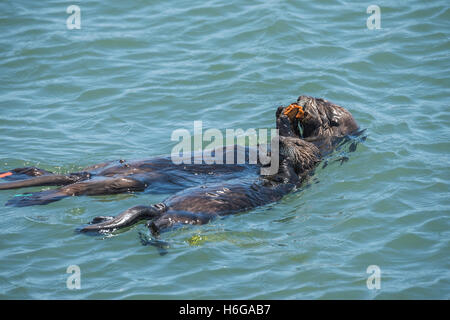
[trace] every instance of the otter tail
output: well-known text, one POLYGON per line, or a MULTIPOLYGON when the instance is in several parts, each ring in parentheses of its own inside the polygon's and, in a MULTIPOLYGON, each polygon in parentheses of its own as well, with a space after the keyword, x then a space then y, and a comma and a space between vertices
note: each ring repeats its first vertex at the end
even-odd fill
POLYGON ((89 232, 102 233, 109 232, 128 227, 137 223, 143 220, 151 220, 160 217, 167 209, 164 204, 158 204, 150 206, 136 206, 129 209, 123 212, 115 217, 97 217, 92 220, 90 224, 81 227, 76 230, 79 232, 85 233, 89 232))

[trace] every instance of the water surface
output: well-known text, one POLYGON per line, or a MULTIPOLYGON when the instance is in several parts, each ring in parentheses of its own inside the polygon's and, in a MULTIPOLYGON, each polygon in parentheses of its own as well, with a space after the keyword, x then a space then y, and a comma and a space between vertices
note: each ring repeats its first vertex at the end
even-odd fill
POLYGON ((450 8, 447 1, 370 2, 337 0, 299 1, 127 1, 85 1, 73 3, 81 7, 81 30, 68 30, 66 25, 68 1, 4 1, 0 5, 0 171, 30 165, 65 174, 103 160, 147 158, 169 153, 176 142, 170 141, 172 131, 179 128, 193 129, 194 120, 203 120, 203 128, 273 128, 276 106, 294 101, 300 93, 325 98, 348 108, 369 136, 352 154, 333 154, 326 168, 319 167, 309 185, 275 204, 198 227, 183 228, 162 235, 170 245, 169 253, 161 257, 154 247, 140 245, 139 232, 149 234, 143 224, 111 237, 91 237, 75 233, 76 227, 99 215, 114 215, 134 205, 161 202, 167 195, 137 194, 94 197, 73 197, 44 206, 17 208, 2 205, 14 195, 43 188, 0 191, 0 297, 4 299, 322 299, 377 299, 450 298, 449 245, 450 60, 449 55, 450 8), (381 7, 381 30, 368 30, 366 8, 373 3, 381 7), (68 290, 66 267, 77 264, 81 269, 81 290, 68 290), (368 290, 366 268, 376 264, 381 270, 381 290, 368 290), (342 164, 333 160, 346 155, 350 160, 342 164))

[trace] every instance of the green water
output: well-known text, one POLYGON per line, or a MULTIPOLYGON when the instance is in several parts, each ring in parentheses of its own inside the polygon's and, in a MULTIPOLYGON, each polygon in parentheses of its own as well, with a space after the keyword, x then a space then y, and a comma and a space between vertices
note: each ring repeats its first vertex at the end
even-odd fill
POLYGON ((77 234, 74 229, 98 215, 114 215, 132 206, 159 202, 168 195, 137 194, 70 198, 44 206, 18 208, 2 206, 13 195, 47 188, 0 191, 0 299, 233 299, 375 299, 450 298, 449 222, 450 80, 450 9, 447 1, 280 1, 74 1, 19 1, 0 2, 0 171, 30 165, 65 174, 104 160, 141 159, 169 153, 176 142, 169 140, 173 130, 181 128, 193 129, 193 121, 202 119, 204 128, 273 128, 276 106, 294 101, 301 94, 323 97, 349 109, 369 136, 342 165, 334 160, 342 155, 333 154, 326 168, 318 167, 310 184, 297 193, 286 196, 278 203, 198 227, 182 228, 162 235, 170 245, 169 253, 162 257, 154 247, 140 245, 138 232, 149 233, 143 224, 111 237, 93 237, 77 234), (81 29, 68 30, 66 8, 72 3, 81 7, 81 29), (381 7, 381 29, 368 30, 366 8, 374 3, 381 7), (381 289, 368 290, 366 268, 376 264, 381 270, 381 289), (70 264, 81 268, 81 290, 69 290, 66 284, 70 264))

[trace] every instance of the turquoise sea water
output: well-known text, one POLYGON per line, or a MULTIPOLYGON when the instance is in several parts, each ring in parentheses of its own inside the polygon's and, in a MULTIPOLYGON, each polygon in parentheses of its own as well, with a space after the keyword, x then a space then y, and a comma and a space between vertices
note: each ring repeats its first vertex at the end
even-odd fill
POLYGON ((75 228, 99 215, 114 215, 132 206, 159 202, 168 195, 137 194, 70 198, 44 206, 17 208, 2 205, 16 194, 45 188, 0 191, 0 299, 329 299, 450 299, 450 181, 449 158, 450 144, 450 9, 447 1, 211 1, 126 1, 3 1, 0 5, 0 171, 30 165, 61 173, 72 172, 95 163, 117 159, 141 159, 169 153, 176 143, 170 140, 172 131, 179 128, 193 129, 193 121, 202 119, 204 128, 273 128, 276 106, 294 101, 301 94, 323 97, 347 108, 366 131, 367 138, 342 166, 334 153, 325 169, 319 166, 310 185, 275 204, 201 226, 184 228, 163 234, 163 239, 170 244, 169 253, 162 257, 154 247, 140 245, 138 234, 148 232, 142 224, 111 237, 92 237, 75 233, 75 228), (66 29, 67 7, 73 3, 81 7, 81 29, 66 29), (381 29, 369 30, 366 24, 368 5, 381 7, 381 29), (377 265, 381 271, 381 289, 369 290, 366 285, 369 265, 377 265), (81 268, 81 290, 69 290, 66 284, 70 264, 81 268))

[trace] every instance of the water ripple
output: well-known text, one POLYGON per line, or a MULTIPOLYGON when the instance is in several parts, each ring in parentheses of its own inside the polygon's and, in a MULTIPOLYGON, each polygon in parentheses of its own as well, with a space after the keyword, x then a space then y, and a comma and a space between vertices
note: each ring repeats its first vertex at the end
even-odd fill
MULTIPOLYGON (((331 156, 327 168, 318 167, 312 180, 301 191, 288 195, 278 203, 195 228, 184 228, 162 235, 171 247, 163 257, 154 247, 139 245, 138 232, 149 235, 143 224, 111 237, 89 237, 74 233, 75 228, 98 215, 114 215, 134 205, 160 202, 164 195, 141 194, 98 197, 72 197, 45 206, 2 209, 1 259, 0 298, 14 299, 336 299, 449 298, 449 155, 449 9, 446 2, 398 4, 381 0, 381 30, 367 30, 367 3, 324 0, 307 2, 291 1, 187 1, 148 3, 137 1, 103 3, 82 1, 82 29, 67 31, 65 7, 55 0, 44 2, 9 2, 0 4, 0 147, 0 170, 31 165, 59 173, 69 173, 103 160, 144 158, 169 153, 176 142, 170 141, 170 132, 181 127, 193 131, 193 120, 203 120, 204 128, 273 128, 275 107, 292 102, 300 94, 324 97, 349 109, 369 135, 354 153, 338 152, 331 156), (367 266, 375 264, 382 269, 382 290, 367 290, 367 266), (67 290, 67 266, 79 264, 82 274, 82 290, 67 290), (345 155, 347 162, 338 161, 345 155)), ((0 203, 4 203, 22 190, 1 191, 0 203)))

